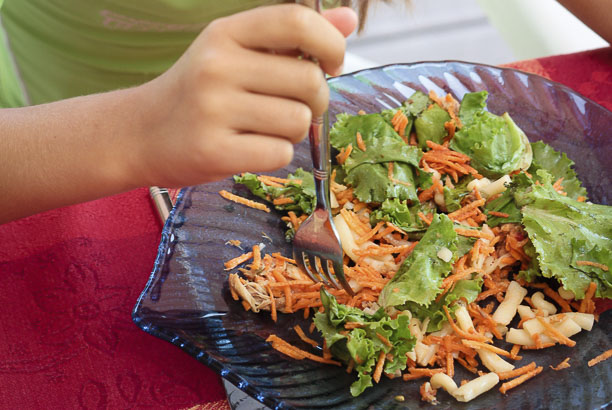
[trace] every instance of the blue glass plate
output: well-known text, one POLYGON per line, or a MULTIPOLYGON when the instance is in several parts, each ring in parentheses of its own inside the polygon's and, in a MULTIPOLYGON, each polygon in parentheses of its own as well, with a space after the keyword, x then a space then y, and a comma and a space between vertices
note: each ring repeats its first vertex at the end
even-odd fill
MULTIPOLYGON (((297 324, 308 330, 310 322, 300 315, 279 314, 278 322, 274 324, 267 313, 257 314, 247 312, 230 296, 223 262, 241 254, 239 249, 224 244, 229 240, 238 238, 246 249, 263 242, 266 246, 265 251, 291 255, 291 247, 285 241, 280 215, 274 212, 269 214, 226 201, 217 194, 222 188, 249 198, 248 190, 228 180, 184 189, 163 230, 158 254, 152 274, 134 309, 133 319, 143 330, 174 344, 217 372, 246 393, 272 408, 423 408, 418 391, 420 383, 386 379, 357 398, 350 397, 349 386, 355 378, 338 367, 290 359, 274 351, 264 340, 272 333, 297 344, 301 344, 292 327, 297 324), (393 400, 398 394, 406 397, 403 403, 393 400)), ((412 64, 386 66, 346 75, 329 80, 331 91, 330 112, 333 118, 339 113, 375 112, 400 105, 415 90, 435 90, 440 96, 450 92, 459 100, 466 92, 486 90, 490 93, 488 104, 490 111, 499 114, 507 111, 532 141, 542 140, 565 152, 577 163, 576 169, 594 202, 609 205, 612 169, 612 112, 561 85, 537 76, 509 69, 459 62, 425 62, 412 64)), ((591 332, 582 332, 574 337, 577 343, 575 348, 560 346, 540 352, 525 351, 520 365, 535 361, 545 369, 540 375, 504 396, 495 388, 468 404, 457 402, 444 392, 438 392, 439 408, 598 408, 612 402, 612 359, 589 369, 585 362, 612 347, 611 311, 604 314, 591 332), (569 356, 571 368, 559 372, 549 369, 569 356)), ((294 163, 274 175, 283 176, 299 167, 311 169, 308 145, 303 143, 296 147, 294 163)), ((472 377, 459 368, 456 380, 472 377)))

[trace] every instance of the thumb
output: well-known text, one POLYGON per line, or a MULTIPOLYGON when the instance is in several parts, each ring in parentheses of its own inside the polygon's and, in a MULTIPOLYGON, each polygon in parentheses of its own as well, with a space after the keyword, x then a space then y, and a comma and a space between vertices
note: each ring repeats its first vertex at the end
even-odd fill
POLYGON ((331 23, 347 38, 355 29, 357 24, 358 19, 356 13, 351 9, 347 7, 341 7, 323 11, 322 15, 331 23))

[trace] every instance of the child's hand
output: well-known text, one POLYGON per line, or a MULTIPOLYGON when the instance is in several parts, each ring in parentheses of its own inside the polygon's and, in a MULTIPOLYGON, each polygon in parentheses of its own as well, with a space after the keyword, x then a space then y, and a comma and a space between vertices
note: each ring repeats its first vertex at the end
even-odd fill
POLYGON ((356 16, 351 10, 344 8, 329 11, 323 16, 305 7, 293 4, 259 8, 214 21, 199 36, 172 68, 155 80, 141 87, 143 129, 137 145, 143 148, 136 154, 139 176, 151 185, 184 186, 220 179, 242 171, 266 172, 288 165, 293 155, 293 144, 302 140, 307 133, 311 118, 324 112, 328 106, 329 91, 321 70, 333 76, 341 73, 345 47, 344 35, 350 34, 356 25, 356 16), (294 57, 302 53, 317 59, 320 65, 294 57))

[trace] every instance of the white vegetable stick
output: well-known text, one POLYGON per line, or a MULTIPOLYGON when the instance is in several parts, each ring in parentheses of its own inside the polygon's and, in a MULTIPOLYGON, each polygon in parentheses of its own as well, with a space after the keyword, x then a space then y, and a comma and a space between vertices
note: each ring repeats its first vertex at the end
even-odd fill
POLYGON ((509 175, 505 175, 479 190, 482 195, 483 196, 488 198, 496 194, 504 192, 506 188, 505 184, 510 183, 511 179, 509 175))
POLYGON ((499 377, 496 373, 492 372, 474 379, 460 387, 452 394, 458 401, 467 402, 471 400, 494 387, 499 381, 499 377))
POLYGON ((575 298, 575 294, 570 290, 566 290, 564 287, 560 287, 557 291, 562 298, 566 300, 570 300, 575 298))
POLYGON ((515 366, 507 362, 495 353, 485 349, 476 349, 483 365, 492 372, 502 372, 514 370, 515 366))
POLYGON ((530 334, 524 329, 510 328, 506 336, 506 341, 509 343, 525 346, 534 346, 535 342, 532 338, 530 334))
POLYGON ((531 307, 524 305, 519 305, 517 308, 518 313, 521 319, 530 318, 534 318, 536 314, 532 311, 531 307))
POLYGON ((437 389, 441 387, 445 390, 452 395, 458 388, 454 381, 451 377, 444 373, 436 373, 431 377, 430 382, 432 388, 437 389))
POLYGON ((460 306, 455 312, 455 314, 459 327, 463 330, 467 332, 474 330, 474 326, 471 318, 467 310, 464 306, 460 306))
POLYGON ((594 322, 594 315, 592 314, 576 312, 568 312, 562 314, 571 319, 583 329, 589 331, 592 329, 594 322))
POLYGON ((512 281, 509 285, 503 302, 499 305, 494 314, 493 319, 497 323, 504 325, 508 325, 512 320, 516 314, 517 308, 527 294, 527 290, 521 286, 516 281, 512 281))
POLYGON ((540 309, 545 312, 549 315, 553 315, 557 312, 557 308, 551 303, 545 300, 543 293, 538 291, 534 293, 531 297, 532 302, 535 307, 540 309))

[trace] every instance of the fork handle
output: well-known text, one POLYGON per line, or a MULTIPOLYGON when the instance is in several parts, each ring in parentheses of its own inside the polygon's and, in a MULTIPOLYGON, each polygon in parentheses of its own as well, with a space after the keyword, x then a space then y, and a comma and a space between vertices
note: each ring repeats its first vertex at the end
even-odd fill
POLYGON ((309 135, 310 146, 314 169, 313 170, 316 192, 316 196, 317 202, 316 207, 330 209, 329 204, 329 180, 331 164, 329 140, 329 119, 328 110, 324 114, 313 119, 310 126, 309 135))

